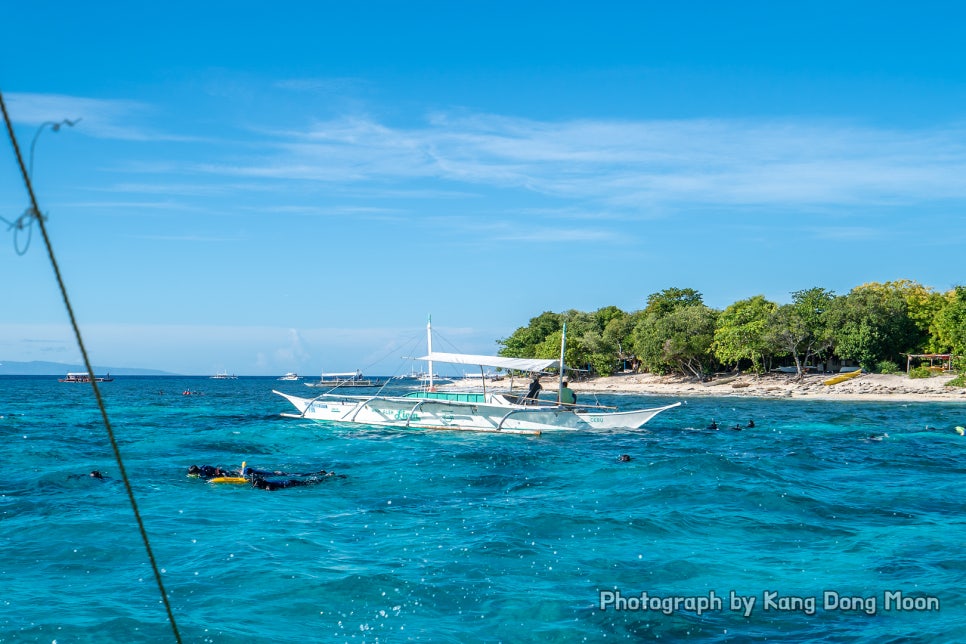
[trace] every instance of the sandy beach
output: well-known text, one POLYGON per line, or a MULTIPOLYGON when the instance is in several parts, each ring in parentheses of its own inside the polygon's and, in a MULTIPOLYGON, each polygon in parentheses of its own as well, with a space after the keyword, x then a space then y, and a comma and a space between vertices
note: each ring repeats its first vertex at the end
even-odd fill
MULTIPOLYGON (((966 402, 966 388, 945 386, 955 375, 939 375, 929 378, 911 379, 904 374, 864 374, 830 386, 823 383, 837 374, 806 375, 801 381, 793 374, 743 374, 735 378, 720 378, 705 384, 677 376, 660 376, 648 374, 626 374, 597 378, 582 382, 571 382, 570 387, 576 392, 616 393, 620 392, 685 397, 708 396, 733 396, 769 398, 875 401, 915 401, 926 402, 949 401, 966 402)), ((527 383, 526 379, 514 379, 513 391, 526 391, 527 383)), ((556 379, 547 376, 543 380, 544 392, 556 387, 556 379)), ((509 380, 494 383, 494 388, 505 389, 509 384, 509 380)))

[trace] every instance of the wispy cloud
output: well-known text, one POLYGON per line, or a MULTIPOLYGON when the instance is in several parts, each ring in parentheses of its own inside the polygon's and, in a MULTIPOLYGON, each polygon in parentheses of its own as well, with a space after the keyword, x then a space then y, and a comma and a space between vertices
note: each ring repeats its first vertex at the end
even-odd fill
POLYGON ((856 242, 880 240, 890 236, 881 228, 865 227, 857 226, 829 226, 825 227, 808 227, 805 231, 816 239, 824 240, 847 241, 856 242))
MULTIPOLYGON (((432 112, 418 126, 393 126, 361 110, 334 120, 309 120, 303 128, 284 127, 268 118, 248 130, 252 139, 221 138, 190 160, 157 154, 149 164, 137 159, 126 160, 124 170, 141 174, 176 173, 193 176, 192 182, 173 182, 161 187, 132 182, 121 186, 122 191, 215 195, 225 188, 194 181, 198 176, 239 178, 232 189, 259 190, 257 179, 308 182, 336 187, 344 194, 355 186, 369 194, 415 198, 434 195, 462 198, 477 191, 506 190, 529 192, 595 210, 642 213, 693 206, 720 205, 730 208, 843 205, 885 205, 966 197, 966 128, 961 123, 903 131, 835 120, 769 119, 612 120, 596 119, 549 121, 464 112, 432 112)), ((32 124, 82 117, 83 130, 91 136, 142 141, 196 141, 193 137, 160 133, 144 124, 156 108, 136 101, 22 93, 8 96, 17 122, 32 124)), ((278 82, 293 91, 337 89, 349 81, 295 79, 278 82)))
POLYGON ((546 122, 497 116, 432 114, 421 128, 396 128, 361 115, 313 124, 304 131, 278 131, 277 153, 254 163, 230 167, 215 163, 204 166, 206 172, 343 183, 384 182, 425 179, 505 189, 520 189, 569 200, 586 200, 622 209, 688 204, 724 204, 730 206, 851 204, 885 204, 966 196, 966 186, 959 179, 966 170, 966 129, 956 126, 904 131, 873 128, 852 123, 786 120, 758 121, 721 119, 626 121, 585 120, 546 122))
POLYGON ((77 131, 99 138, 133 141, 196 141, 196 137, 164 133, 149 125, 139 124, 139 121, 146 121, 154 115, 156 109, 148 103, 122 99, 97 99, 55 94, 12 93, 6 96, 12 119, 17 123, 33 126, 39 126, 46 122, 59 122, 65 119, 81 119, 74 127, 77 131))
POLYGON ((272 85, 278 89, 296 92, 329 93, 340 95, 368 86, 364 79, 348 77, 343 78, 321 77, 285 78, 276 82, 272 85))

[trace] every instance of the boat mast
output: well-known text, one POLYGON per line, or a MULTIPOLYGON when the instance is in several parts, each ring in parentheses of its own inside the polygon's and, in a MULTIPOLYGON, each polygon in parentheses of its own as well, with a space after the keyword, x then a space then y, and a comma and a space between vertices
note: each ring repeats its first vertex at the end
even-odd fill
POLYGON ((564 323, 562 329, 560 356, 559 365, 558 388, 558 401, 560 401, 560 392, 562 392, 564 375, 564 357, 566 338, 566 323, 564 323))
POLYGON ((431 321, 431 314, 428 318, 427 327, 427 347, 430 358, 428 361, 429 377, 428 386, 430 391, 434 391, 433 376, 433 362, 431 358, 432 354, 432 344, 431 321))

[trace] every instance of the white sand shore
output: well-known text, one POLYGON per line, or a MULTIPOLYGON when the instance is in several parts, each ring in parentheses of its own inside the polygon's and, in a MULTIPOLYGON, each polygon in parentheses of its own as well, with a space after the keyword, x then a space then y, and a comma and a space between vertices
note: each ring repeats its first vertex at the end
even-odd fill
MULTIPOLYGON (((744 374, 735 379, 722 382, 700 383, 677 376, 657 376, 649 374, 623 374, 615 376, 598 378, 583 382, 571 382, 570 387, 576 392, 623 392, 678 397, 713 396, 735 396, 769 398, 874 401, 917 401, 926 402, 949 401, 966 402, 966 388, 945 386, 954 376, 942 375, 920 379, 911 379, 904 374, 864 374, 834 385, 822 384, 833 375, 807 375, 800 381, 793 374, 768 374, 760 376, 744 374)), ((527 380, 517 378, 513 384, 514 391, 527 391, 527 380)), ((556 388, 556 378, 544 377, 543 384, 545 392, 556 388)), ((494 389, 505 389, 510 381, 504 380, 493 384, 494 389)))

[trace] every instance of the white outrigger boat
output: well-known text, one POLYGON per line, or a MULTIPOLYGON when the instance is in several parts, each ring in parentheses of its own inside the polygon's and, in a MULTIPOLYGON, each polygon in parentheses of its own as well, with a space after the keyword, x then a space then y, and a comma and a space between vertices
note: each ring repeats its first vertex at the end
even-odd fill
MULTIPOLYGON (((309 399, 273 390, 292 404, 299 413, 283 413, 282 416, 325 422, 336 422, 407 428, 440 429, 523 434, 538 434, 544 431, 575 431, 593 429, 640 428, 660 412, 679 406, 680 402, 654 408, 615 412, 612 408, 581 404, 571 405, 539 400, 529 400, 511 393, 486 392, 485 380, 482 392, 436 391, 431 385, 428 390, 411 392, 403 395, 349 395, 331 391, 309 399)), ((429 374, 434 361, 537 373, 562 364, 562 360, 529 359, 432 352, 431 333, 428 326, 429 354, 419 359, 429 362, 429 374)))
POLYGON ((496 393, 438 392, 412 392, 403 396, 376 395, 370 396, 323 394, 315 398, 304 398, 273 390, 277 394, 285 398, 297 409, 299 413, 283 413, 282 416, 325 422, 341 422, 407 428, 442 429, 510 433, 538 434, 545 431, 632 428, 639 428, 660 412, 679 406, 680 402, 656 408, 627 411, 609 411, 594 406, 546 404, 524 405, 517 396, 496 393))

